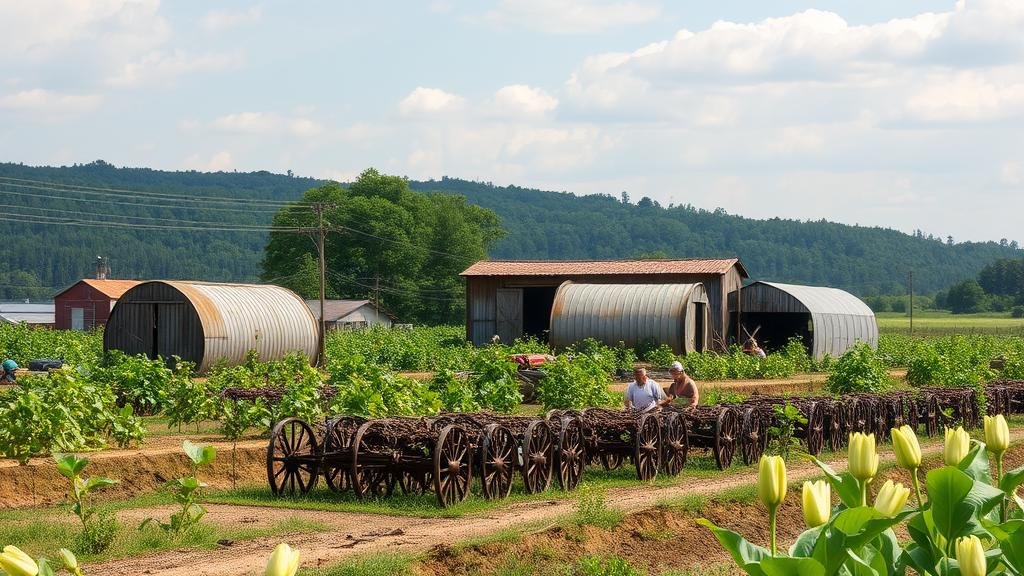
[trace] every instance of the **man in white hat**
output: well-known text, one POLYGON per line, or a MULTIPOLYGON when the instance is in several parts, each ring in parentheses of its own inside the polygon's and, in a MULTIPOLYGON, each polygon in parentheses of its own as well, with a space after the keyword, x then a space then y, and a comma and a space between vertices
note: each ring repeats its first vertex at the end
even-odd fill
POLYGON ((648 377, 645 368, 637 367, 634 370, 634 381, 628 385, 625 394, 625 409, 646 412, 657 409, 671 401, 658 383, 648 377))
POLYGON ((676 361, 671 364, 669 371, 673 379, 666 392, 670 402, 679 399, 682 406, 686 408, 691 408, 697 406, 699 399, 699 393, 694 380, 687 375, 680 362, 676 361))

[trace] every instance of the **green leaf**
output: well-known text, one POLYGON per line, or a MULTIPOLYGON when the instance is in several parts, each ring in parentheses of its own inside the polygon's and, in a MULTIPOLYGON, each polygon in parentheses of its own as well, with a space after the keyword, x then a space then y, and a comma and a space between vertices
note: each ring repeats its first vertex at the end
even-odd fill
POLYGON ((1007 494, 1015 494, 1017 487, 1024 483, 1024 466, 1023 466, 1011 471, 1005 472, 1003 477, 999 483, 999 488, 1007 494))
POLYGON ((873 568, 870 564, 859 556, 858 556, 852 549, 846 549, 846 553, 850 561, 847 564, 853 576, 879 576, 878 571, 873 568))
POLYGON ((1024 520, 1017 519, 998 524, 985 525, 990 534, 996 538, 1002 551, 1005 561, 1018 572, 1024 571, 1024 520))
POLYGON ((824 525, 816 527, 806 530, 798 536, 797 540, 791 546, 788 554, 792 557, 811 557, 815 543, 824 528, 824 525))
POLYGON ((80 458, 73 454, 54 454, 53 456, 56 462, 56 467, 59 473, 70 480, 72 480, 82 472, 88 463, 87 458, 80 458))
POLYGON ((766 576, 825 576, 825 568, 818 562, 811 558, 775 557, 770 557, 761 560, 760 566, 766 576))
POLYGON ((84 487, 87 491, 91 491, 95 489, 111 486, 119 482, 116 480, 105 477, 91 477, 87 479, 84 487))
POLYGON ((771 557, 770 551, 765 548, 750 543, 742 536, 729 530, 718 527, 708 520, 703 518, 698 518, 696 522, 712 531, 721 544, 730 554, 737 565, 751 576, 765 576, 765 572, 760 567, 760 562, 767 558, 771 557))
POLYGON ((54 576, 54 571, 48 559, 44 557, 39 558, 37 563, 38 567, 38 576, 54 576))
POLYGON ((936 568, 937 560, 930 551, 922 548, 915 543, 905 549, 902 558, 905 563, 919 574, 923 575, 940 576, 938 569, 936 568))
POLYGON ((964 472, 954 467, 948 466, 929 471, 927 475, 927 483, 933 520, 937 531, 950 542, 961 536, 971 533, 980 527, 978 518, 994 508, 1003 499, 1003 492, 982 482, 976 482, 964 472))
POLYGON ((839 496, 844 505, 849 508, 860 507, 861 497, 861 492, 858 481, 848 472, 837 473, 827 464, 812 456, 807 457, 822 470, 833 489, 839 496))
POLYGON ((214 460, 215 456, 215 448, 211 445, 197 445, 188 440, 184 440, 182 445, 183 449, 195 466, 200 466, 208 464, 214 460))
POLYGON ((972 440, 972 446, 968 454, 961 461, 956 467, 962 471, 974 480, 991 485, 990 467, 985 444, 976 440, 972 440))

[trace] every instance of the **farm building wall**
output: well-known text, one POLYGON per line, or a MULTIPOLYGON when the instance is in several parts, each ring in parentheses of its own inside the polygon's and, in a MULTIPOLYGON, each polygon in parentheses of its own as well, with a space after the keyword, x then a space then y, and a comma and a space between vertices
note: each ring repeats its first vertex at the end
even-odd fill
POLYGON ((729 295, 729 308, 735 323, 737 303, 740 307, 743 326, 752 332, 761 326, 757 339, 762 342, 767 341, 769 350, 781 348, 791 336, 802 337, 809 352, 816 360, 826 355, 837 357, 858 342, 865 342, 873 347, 877 347, 878 331, 875 315, 866 304, 848 292, 834 288, 806 286, 766 282, 756 282, 741 289, 739 300, 735 291, 729 295))
POLYGON ((591 337, 610 346, 615 346, 620 342, 629 347, 635 347, 651 337, 659 344, 669 345, 676 354, 703 351, 708 340, 709 324, 708 299, 701 284, 584 284, 567 281, 557 289, 551 314, 550 344, 561 349, 591 337))
POLYGON ((506 344, 525 334, 540 337, 537 331, 524 331, 524 321, 532 314, 549 316, 554 299, 554 290, 565 281, 600 284, 703 284, 708 303, 710 348, 719 350, 724 349, 728 340, 728 313, 727 294, 741 285, 742 276, 735 266, 724 274, 645 274, 529 276, 467 276, 466 305, 467 315, 466 320, 467 338, 475 345, 486 344, 495 334, 506 344), (550 300, 538 296, 536 307, 547 307, 543 310, 527 310, 524 305, 527 290, 550 289, 550 300))
POLYGON ((276 360, 291 352, 299 351, 314 359, 317 353, 318 335, 317 323, 303 300, 289 290, 276 286, 167 281, 154 281, 141 284, 123 294, 112 312, 104 336, 104 350, 117 349, 129 354, 145 354, 151 358, 176 356, 196 364, 198 373, 205 372, 219 362, 235 365, 243 363, 249 350, 255 350, 263 360, 276 360))
POLYGON ((139 282, 131 280, 101 280, 85 279, 78 282, 54 296, 54 327, 58 329, 71 330, 88 330, 105 325, 118 298, 125 291, 139 282))

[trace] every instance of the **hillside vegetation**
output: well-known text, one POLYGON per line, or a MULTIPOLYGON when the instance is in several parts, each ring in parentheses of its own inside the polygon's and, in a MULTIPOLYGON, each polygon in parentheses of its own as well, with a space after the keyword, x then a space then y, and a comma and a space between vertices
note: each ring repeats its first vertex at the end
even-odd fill
MULTIPOLYGON (((0 163, 0 194, 5 228, 0 253, 4 266, 0 276, 0 299, 45 298, 81 277, 91 275, 96 255, 108 256, 114 278, 179 278, 230 281, 258 281, 268 232, 237 229, 243 225, 267 227, 284 202, 294 201, 323 181, 264 172, 238 173, 167 172, 142 168, 118 168, 100 161, 71 167, 36 167, 0 163), (195 229, 183 229, 182 221, 202 222, 195 229), (11 178, 61 183, 70 187, 15 180, 11 178), (190 202, 158 194, 194 197, 190 202)), ((1019 259, 1023 253, 1013 244, 963 242, 950 244, 942 240, 886 229, 780 219, 758 220, 685 206, 663 207, 645 197, 632 204, 611 196, 581 196, 445 178, 437 181, 409 182, 411 189, 464 195, 470 203, 495 211, 507 233, 490 249, 490 257, 516 259, 590 259, 644 257, 740 257, 754 278, 842 287, 860 295, 901 293, 912 269, 917 292, 932 293, 974 276, 987 264, 1001 258, 1019 259)), ((367 296, 371 289, 355 286, 346 297, 367 296)))

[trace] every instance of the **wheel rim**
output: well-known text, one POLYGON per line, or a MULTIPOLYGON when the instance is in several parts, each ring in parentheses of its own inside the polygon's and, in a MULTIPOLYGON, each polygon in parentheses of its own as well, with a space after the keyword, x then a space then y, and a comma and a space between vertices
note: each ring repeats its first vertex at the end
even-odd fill
POLYGON ((731 466, 735 446, 736 428, 736 423, 737 419, 734 411, 722 408, 716 420, 714 432, 714 453, 717 465, 721 471, 731 466))
POLYGON ((759 458, 758 450, 760 442, 758 414, 754 407, 748 407, 744 412, 742 421, 741 448, 742 457, 745 465, 750 465, 759 458))
POLYGON ((655 478, 660 466, 660 425, 655 415, 649 413, 641 415, 637 423, 637 431, 634 444, 634 463, 637 473, 638 479, 645 481, 655 478))
POLYGON ((324 442, 324 452, 323 475, 326 483, 331 490, 337 492, 348 490, 351 486, 350 476, 352 439, 361 422, 357 418, 345 416, 328 421, 327 432, 324 442))
POLYGON ((318 479, 319 461, 322 455, 319 448, 315 433, 310 425, 298 418, 287 418, 277 423, 272 430, 267 450, 267 466, 268 482, 272 492, 276 495, 287 494, 292 495, 296 493, 305 494, 315 487, 318 479))
POLYGON ((683 417, 677 413, 671 413, 662 427, 662 445, 664 453, 662 459, 662 468, 669 476, 675 476, 682 470, 685 464, 688 452, 688 437, 683 417))
POLYGON ((555 453, 557 461, 556 465, 558 472, 557 476, 560 488, 567 491, 574 489, 580 482, 585 465, 582 426, 577 418, 562 417, 560 421, 559 442, 555 453))
MULTIPOLYGON (((376 497, 389 496, 393 491, 397 479, 381 464, 366 465, 360 460, 374 452, 367 441, 375 433, 372 429, 375 423, 374 421, 364 422, 357 430, 351 444, 352 455, 349 477, 353 491, 359 499, 364 499, 372 495, 376 497)), ((388 444, 393 444, 394 439, 384 438, 388 444)))
POLYGON ((550 484, 553 466, 553 440, 550 428, 546 422, 535 420, 528 425, 524 434, 522 472, 525 488, 528 493, 538 493, 547 489, 550 484))
POLYGON ((468 494, 472 476, 472 451, 467 433, 460 427, 453 425, 448 425, 440 432, 433 455, 433 470, 435 491, 440 505, 446 507, 453 505, 465 499, 468 494))
POLYGON ((510 492, 516 468, 516 452, 517 444, 514 436, 506 427, 495 424, 489 424, 483 435, 481 470, 481 483, 485 498, 491 499, 507 497, 510 492))
POLYGON ((822 422, 823 416, 823 408, 819 402, 812 402, 808 411, 808 421, 806 427, 806 441, 809 454, 816 455, 820 453, 823 443, 824 427, 822 422))

